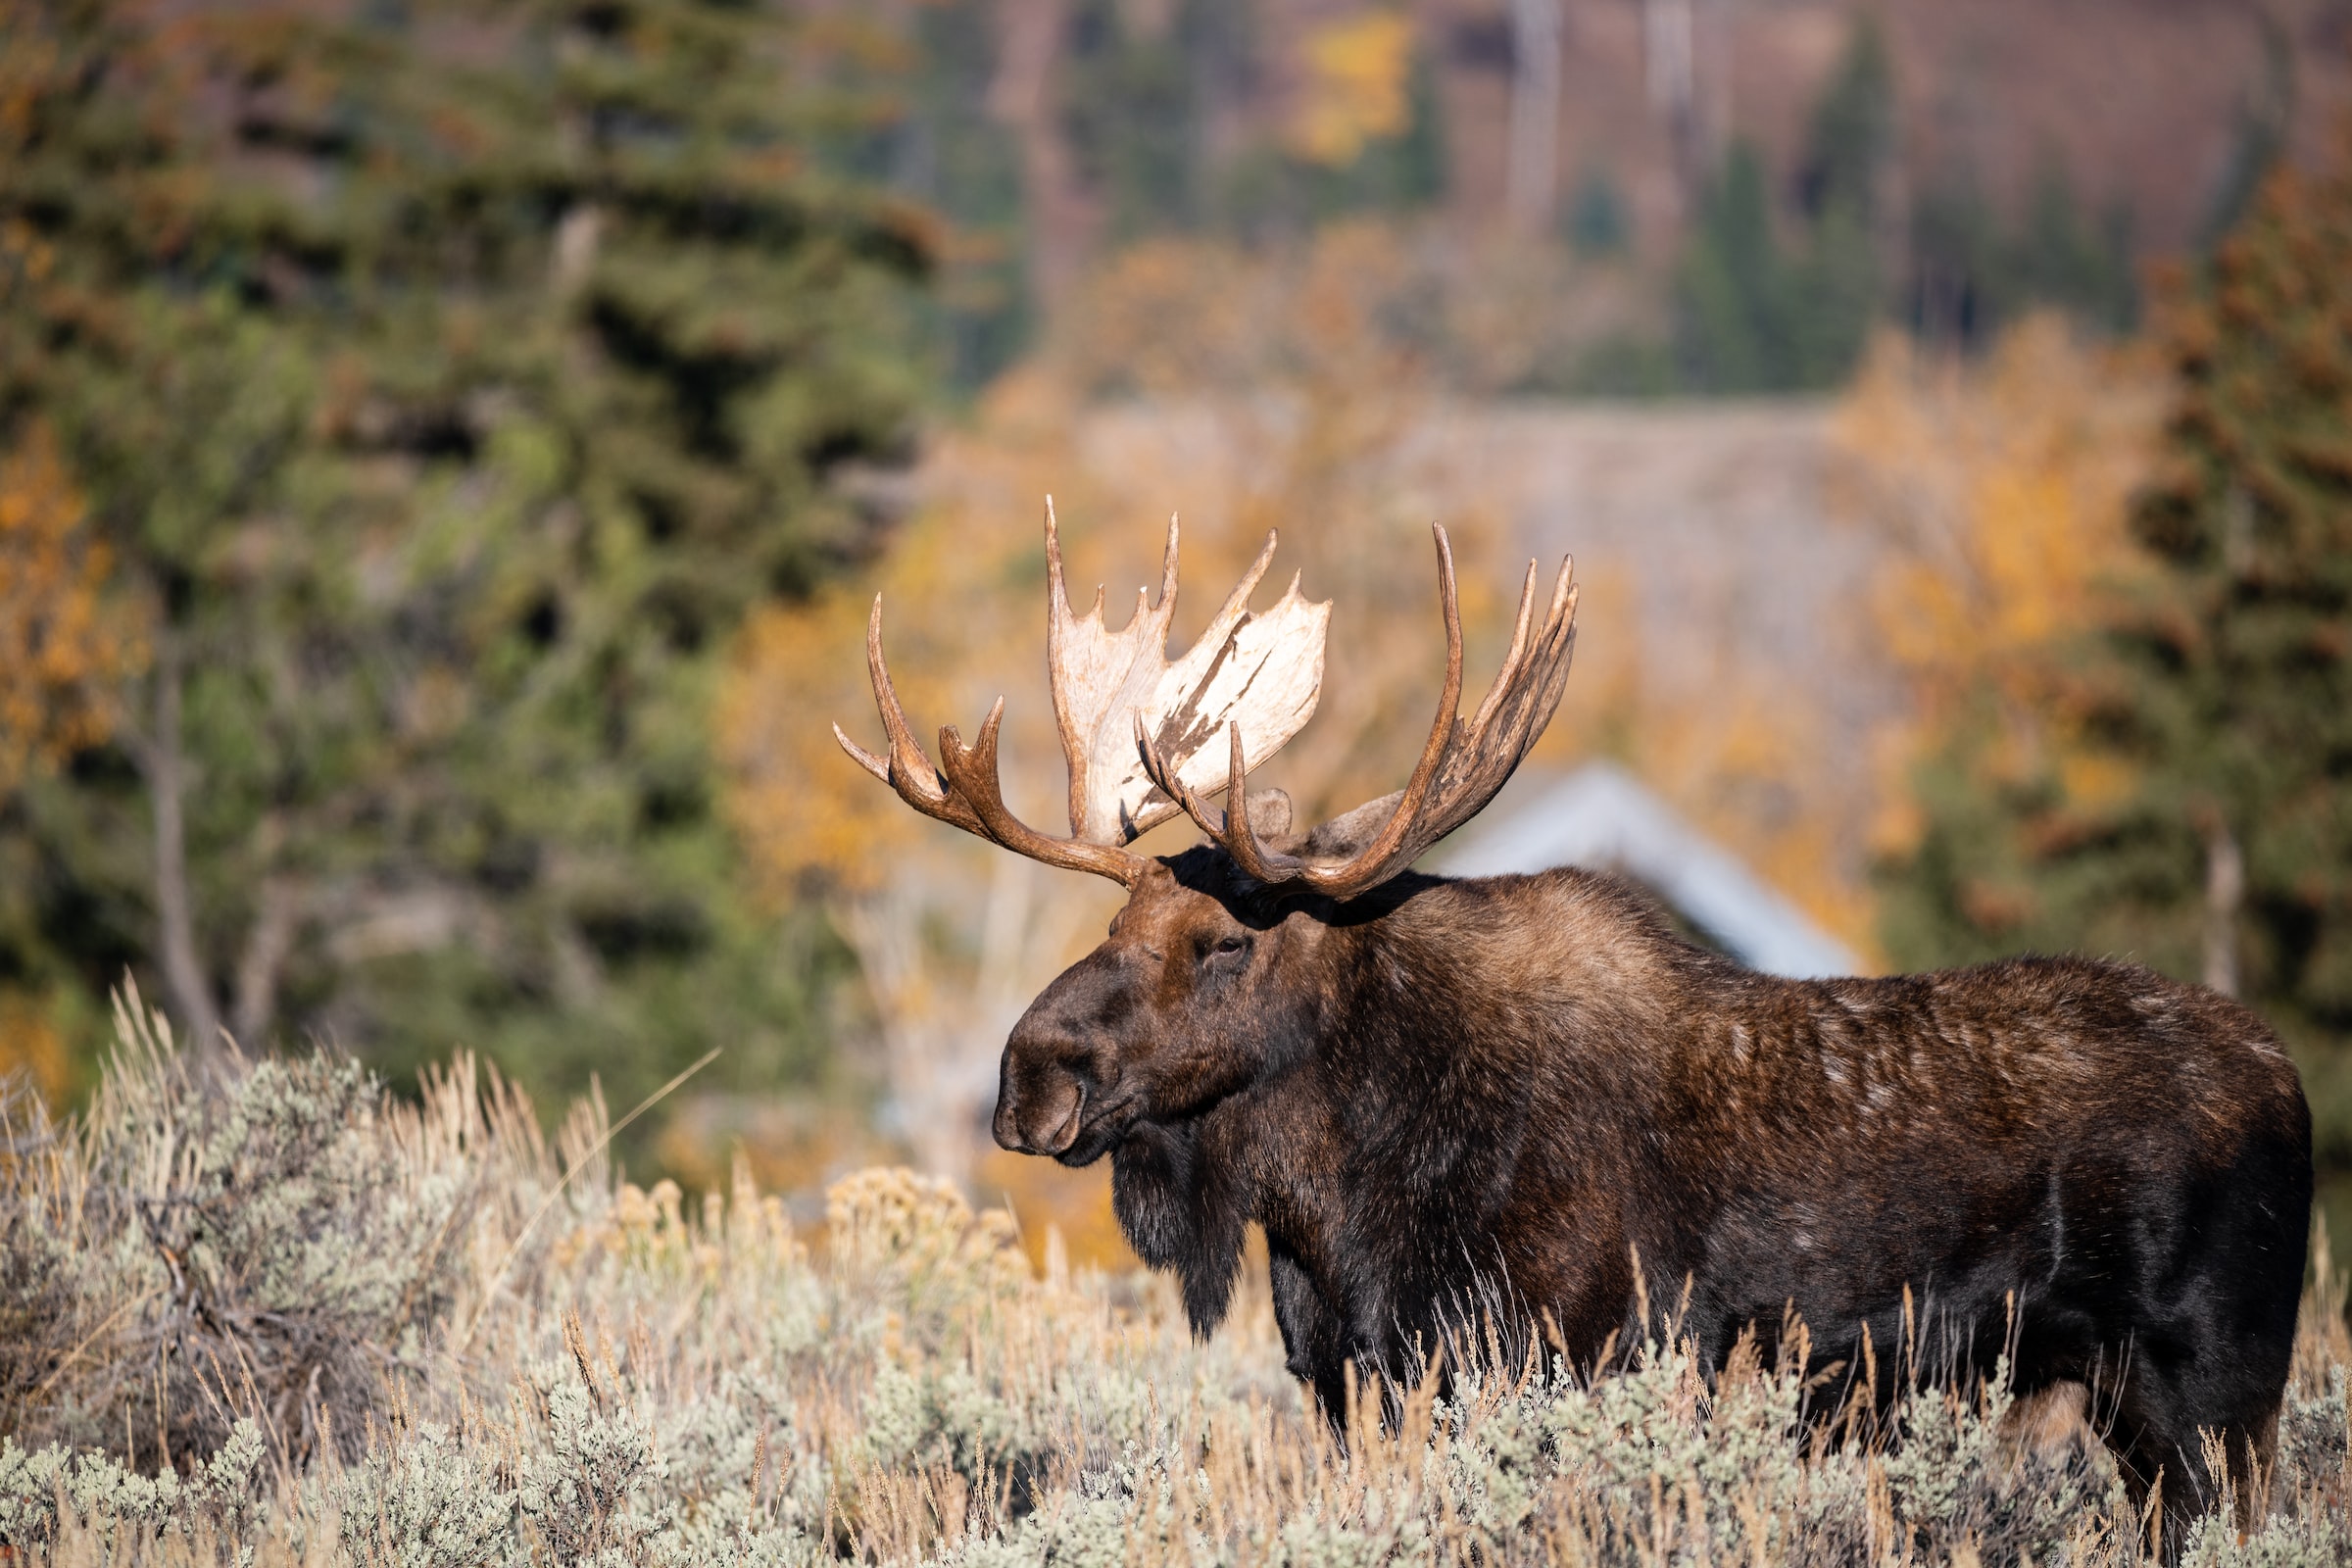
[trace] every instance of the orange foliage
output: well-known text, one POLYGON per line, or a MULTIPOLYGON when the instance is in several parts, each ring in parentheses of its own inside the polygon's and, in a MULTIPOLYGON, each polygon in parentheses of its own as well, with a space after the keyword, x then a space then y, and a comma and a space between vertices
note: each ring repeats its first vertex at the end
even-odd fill
POLYGON ((2162 412, 2162 381, 2137 349, 2085 349, 2055 318, 2036 318, 2013 328, 1981 366, 1932 365, 1896 338, 1879 343, 1841 412, 1839 440, 1852 460, 1856 508, 1892 547, 1871 610, 1879 637, 1913 690, 1912 715, 1886 735, 1880 755, 1883 807, 1871 832, 1875 848, 1896 854, 1914 842, 1921 827, 1909 803, 1908 777, 1917 760, 1936 744, 1963 702, 1987 693, 2001 700, 2007 728, 1991 765, 2018 777, 2048 762, 2071 798, 2093 808, 2124 796, 2132 782, 2119 763, 2081 745, 2048 688, 2049 658, 2059 642, 2094 622, 2099 605, 2138 568, 2125 523, 2129 497, 2146 475, 2162 412))
POLYGON ((0 156, 4 156, 30 134, 34 109, 43 93, 51 88, 58 76, 59 51, 54 40, 40 24, 37 9, 26 0, 0 0, 0 156))
POLYGON ((1005 1206, 1016 1218, 1025 1251, 1042 1274, 1046 1269, 1049 1231, 1059 1234, 1068 1263, 1117 1272, 1141 1267, 1141 1261, 1128 1245, 1112 1211, 1108 1161, 1075 1170, 1048 1160, 990 1148, 980 1158, 972 1175, 972 1190, 983 1202, 1005 1206))
POLYGON ((53 1107, 62 1106, 76 1084, 76 1064, 64 1034, 39 998, 17 991, 0 991, 0 1083, 22 1077, 53 1107))
POLYGON ((108 737, 119 715, 122 683, 145 664, 146 649, 139 622, 109 590, 111 561, 105 545, 91 536, 84 503, 73 486, 46 432, 37 425, 19 449, 0 458, 0 789, 14 784, 29 767, 49 766, 108 737))

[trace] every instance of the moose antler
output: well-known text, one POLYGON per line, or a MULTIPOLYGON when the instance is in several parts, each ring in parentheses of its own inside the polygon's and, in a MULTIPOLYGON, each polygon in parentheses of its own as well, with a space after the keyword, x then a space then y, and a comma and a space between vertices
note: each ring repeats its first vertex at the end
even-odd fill
POLYGON ((1164 652, 1177 592, 1178 521, 1170 518, 1159 602, 1140 590, 1136 613, 1127 628, 1112 634, 1102 623, 1102 591, 1085 617, 1072 616, 1066 600, 1055 517, 1049 497, 1046 517, 1049 586, 1048 659, 1060 740, 1069 771, 1070 839, 1054 838, 1023 825, 1004 806, 998 775, 998 740, 1004 705, 1000 697, 968 749, 953 725, 940 730, 941 770, 935 770, 915 740, 896 696, 882 652, 880 595, 868 618, 868 671, 889 743, 887 758, 868 753, 834 725, 835 737, 850 756, 917 810, 1050 865, 1094 872, 1133 886, 1149 862, 1123 847, 1183 808, 1147 769, 1133 736, 1150 735, 1158 766, 1189 793, 1212 793, 1228 783, 1205 747, 1222 729, 1230 736, 1222 773, 1237 777, 1272 755, 1311 717, 1319 693, 1330 604, 1303 601, 1296 577, 1284 597, 1264 614, 1250 614, 1246 603, 1272 561, 1274 534, 1192 649, 1171 664, 1164 652))
POLYGON ((1366 891, 1406 868, 1423 851, 1480 810, 1498 791, 1549 721, 1562 696, 1573 648, 1577 591, 1572 581, 1573 562, 1563 562, 1544 621, 1530 641, 1538 564, 1530 561, 1510 651, 1484 702, 1466 724, 1457 713, 1462 688, 1462 642, 1453 564, 1446 532, 1439 525, 1435 532, 1447 650, 1446 672, 1435 725, 1405 789, 1356 809, 1348 815, 1387 813, 1385 825, 1350 860, 1327 865, 1263 848, 1250 819, 1242 737, 1231 736, 1227 809, 1215 812, 1158 752, 1154 737, 1138 724, 1135 737, 1149 775, 1251 877, 1267 885, 1297 882, 1308 890, 1342 900, 1366 891))

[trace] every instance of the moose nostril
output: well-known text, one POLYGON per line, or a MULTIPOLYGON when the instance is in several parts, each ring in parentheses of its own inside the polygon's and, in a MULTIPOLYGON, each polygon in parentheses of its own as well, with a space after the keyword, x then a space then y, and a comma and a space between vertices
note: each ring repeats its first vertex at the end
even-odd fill
POLYGON ((1029 1152, 1022 1141, 1018 1125, 1016 1102, 1008 1087, 1001 1096, 992 1122, 992 1134, 999 1147, 1008 1152, 1029 1152))
POLYGON ((1088 1099, 1088 1085, 1081 1078, 1078 1082, 1078 1092, 1066 1115, 1046 1138, 1041 1147, 1044 1152, 1057 1154, 1069 1149, 1075 1142, 1080 1131, 1088 1099))

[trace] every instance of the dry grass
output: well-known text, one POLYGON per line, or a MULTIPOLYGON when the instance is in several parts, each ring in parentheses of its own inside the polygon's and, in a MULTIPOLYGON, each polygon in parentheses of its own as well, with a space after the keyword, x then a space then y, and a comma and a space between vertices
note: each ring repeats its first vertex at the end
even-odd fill
MULTIPOLYGON (((1284 1371, 1261 1282, 1212 1345, 1192 1345, 1169 1291, 1139 1277, 1071 1273, 1053 1247, 1038 1279, 1002 1212, 973 1213, 952 1189, 899 1170, 860 1173, 833 1189, 822 1249, 812 1250, 742 1170, 727 1195, 620 1184, 601 1162, 604 1108, 578 1106, 551 1148, 517 1095, 463 1060, 403 1105, 332 1058, 271 1060, 197 1075, 133 1003, 122 1010, 123 1047, 88 1115, 63 1126, 15 1102, 0 1168, 0 1532, 10 1556, 60 1563, 299 1564, 460 1568, 472 1564, 1120 1563, 2132 1563, 2149 1541, 2095 1447, 2017 1443, 2002 1392, 1917 1392, 1895 1415, 1900 1442, 1866 1441, 1807 1419, 1813 1382, 1743 1356, 1711 1383, 1666 1345, 1591 1383, 1491 1335, 1451 1348, 1458 1377, 1402 1393, 1385 1429, 1367 1400, 1343 1446, 1304 1408, 1284 1371)), ((2199 1564, 2322 1564, 2352 1555, 2342 1300, 2314 1295, 2261 1527, 2246 1537, 2217 1519, 2185 1544, 2199 1564)))

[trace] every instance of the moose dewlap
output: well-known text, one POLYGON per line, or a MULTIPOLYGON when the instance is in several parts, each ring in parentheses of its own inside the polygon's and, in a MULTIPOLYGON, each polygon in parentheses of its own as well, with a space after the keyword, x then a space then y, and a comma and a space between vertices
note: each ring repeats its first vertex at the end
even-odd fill
POLYGON ((2220 1436, 2232 1468, 2268 1460, 2288 1365, 2312 1193, 2309 1115, 2294 1068, 2259 1018, 2220 995, 2126 964, 2059 957, 1895 978, 1789 982, 1683 942, 1628 885, 1580 869, 1458 881, 1410 871, 1415 858, 1490 802, 1556 711, 1570 663, 1576 598, 1566 564, 1543 608, 1532 562, 1504 666, 1473 715, 1462 718, 1462 644, 1449 546, 1436 533, 1447 663, 1436 724, 1404 789, 1301 833, 1279 791, 1250 796, 1245 779, 1312 715, 1329 610, 1291 591, 1262 615, 1248 611, 1274 539, 1188 654, 1166 660, 1179 533, 1170 521, 1161 595, 1118 634, 1069 611, 1049 503, 1049 669, 1070 775, 1070 837, 1049 836, 1012 817, 997 782, 998 704, 971 746, 944 727, 935 769, 899 708, 883 658, 877 598, 867 651, 888 755, 843 747, 918 810, 1047 863, 1112 877, 1131 891, 1105 941, 1040 995, 1007 1040, 993 1129, 1002 1146, 1078 1165, 1110 1155, 1117 1217, 1140 1255, 1178 1274, 1196 1330, 1208 1334, 1226 1311, 1248 1222, 1263 1225, 1289 1364, 1336 1413, 1349 1377, 1397 1376, 1469 1312, 1543 1323, 1581 1366, 1655 1331, 1644 1302, 1680 1302, 1680 1330, 1713 1366, 1751 1329, 1769 1353, 1800 1317, 1817 1366, 1874 1375, 1883 1400, 1907 1374, 1984 1376, 2006 1348, 2020 1393, 2083 1384, 2128 1482, 2142 1498, 2161 1474, 2166 1513, 2184 1520, 2213 1493, 2199 1431, 2220 1436), (1181 811, 1209 842, 1157 859, 1126 846, 1181 811))

